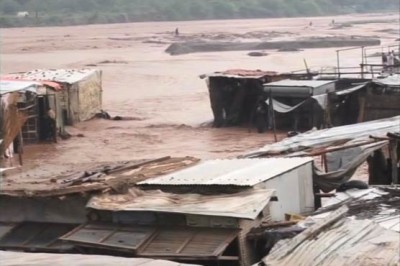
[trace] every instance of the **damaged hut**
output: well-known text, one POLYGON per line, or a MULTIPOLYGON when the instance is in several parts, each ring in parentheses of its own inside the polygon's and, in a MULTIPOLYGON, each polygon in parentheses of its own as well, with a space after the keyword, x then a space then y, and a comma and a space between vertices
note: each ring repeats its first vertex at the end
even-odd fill
MULTIPOLYGON (((379 221, 362 216, 369 211, 363 211, 363 206, 352 206, 350 202, 350 207, 344 206, 339 208, 320 219, 307 218, 304 223, 300 222, 300 226, 306 230, 291 239, 285 239, 280 241, 273 247, 271 251, 257 266, 271 265, 276 266, 296 265, 301 266, 355 265, 359 266, 370 265, 398 265, 400 260, 399 251, 400 247, 399 220, 398 214, 392 215, 387 212, 377 216, 379 221), (391 223, 391 229, 382 225, 391 223), (355 215, 354 209, 358 209, 355 215), (389 218, 389 220, 382 221, 389 218)), ((395 200, 399 201, 398 191, 395 200)))
POLYGON ((395 117, 328 129, 311 131, 289 138, 284 139, 283 141, 265 146, 259 150, 248 154, 244 157, 254 158, 263 157, 300 157, 305 156, 310 157, 314 157, 316 162, 321 162, 321 167, 316 163, 314 163, 313 172, 313 180, 315 191, 317 196, 316 206, 320 206, 320 197, 325 196, 319 193, 319 189, 326 193, 334 190, 351 186, 349 181, 357 170, 362 164, 367 163, 369 176, 369 184, 378 185, 382 185, 399 184, 399 146, 392 139, 387 137, 387 132, 395 132, 399 130, 400 122, 400 116, 395 117))
POLYGON ((308 157, 296 159, 227 160, 205 161, 172 173, 138 182, 136 186, 121 194, 105 194, 93 197, 86 206, 92 210, 93 221, 83 225, 62 239, 84 246, 122 250, 137 256, 182 261, 204 265, 250 265, 258 260, 246 239, 246 235, 251 229, 271 220, 283 220, 286 213, 311 213, 314 209, 311 176, 311 161, 308 157), (115 222, 126 226, 115 234, 125 232, 126 236, 133 239, 117 245, 111 241, 99 241, 105 232, 110 235, 116 232, 115 222), (89 231, 99 232, 98 239, 81 239, 89 231))
MULTIPOLYGON (((0 80, 0 86, 1 112, 1 139, 3 139, 2 148, 2 154, 12 161, 13 154, 16 152, 21 156, 23 143, 36 143, 42 140, 55 140, 56 132, 63 130, 64 126, 62 122, 59 99, 57 95, 60 88, 57 83, 49 82, 24 81, 8 80, 0 80), (54 110, 55 117, 49 122, 48 109, 54 110)), ((20 164, 22 162, 20 156, 20 164)))
POLYGON ((252 122, 258 104, 262 99, 262 84, 287 78, 287 75, 271 71, 233 69, 222 72, 217 72, 199 76, 202 78, 206 78, 207 86, 208 86, 211 106, 214 117, 214 126, 217 127, 237 125, 252 122))
POLYGON ((167 157, 149 161, 118 163, 84 170, 82 174, 74 172, 64 176, 40 179, 35 177, 34 183, 7 183, 8 178, 0 189, 0 207, 5 211, 0 218, 0 232, 0 248, 10 250, 61 252, 73 252, 147 258, 205 265, 250 265, 260 260, 246 236, 251 229, 274 220, 282 220, 286 213, 310 213, 314 211, 311 175, 312 165, 311 158, 251 159, 218 160, 200 162, 193 158, 171 158, 167 157), (29 232, 23 239, 19 238, 21 232, 29 232))
POLYGON ((58 94, 58 97, 60 101, 61 114, 63 119, 63 123, 67 125, 72 125, 78 122, 89 120, 102 110, 102 73, 100 70, 90 69, 73 70, 64 69, 36 70, 24 73, 20 73, 9 75, 5 78, 9 79, 33 81, 52 82, 58 83, 61 88, 58 94))
POLYGON ((296 80, 286 79, 280 81, 268 83, 263 86, 264 97, 268 106, 269 120, 274 127, 281 128, 291 128, 295 131, 302 129, 320 128, 324 127, 325 122, 324 117, 325 111, 328 105, 328 94, 335 91, 336 80, 296 80))

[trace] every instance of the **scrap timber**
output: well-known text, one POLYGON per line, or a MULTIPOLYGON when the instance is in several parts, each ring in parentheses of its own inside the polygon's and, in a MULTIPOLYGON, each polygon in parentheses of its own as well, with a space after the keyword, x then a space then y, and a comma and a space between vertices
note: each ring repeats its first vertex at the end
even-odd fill
POLYGON ((134 184, 150 177, 154 177, 175 171, 197 163, 198 159, 191 157, 179 158, 163 157, 158 159, 121 162, 104 164, 100 164, 56 176, 44 177, 37 179, 33 179, 28 177, 24 178, 18 183, 14 182, 14 176, 2 177, 2 185, 0 189, 0 195, 4 195, 16 197, 40 197, 63 196, 76 193, 82 193, 114 189, 119 190, 126 183, 134 184))

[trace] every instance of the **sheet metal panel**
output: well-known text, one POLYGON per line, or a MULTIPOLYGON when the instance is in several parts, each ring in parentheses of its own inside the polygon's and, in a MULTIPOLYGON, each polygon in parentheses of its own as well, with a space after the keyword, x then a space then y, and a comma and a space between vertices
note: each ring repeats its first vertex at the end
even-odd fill
POLYGON ((77 228, 61 238, 66 241, 71 242, 78 245, 109 249, 124 250, 131 252, 139 256, 150 257, 216 257, 220 255, 234 239, 238 234, 240 230, 234 229, 224 229, 200 228, 186 227, 162 228, 139 226, 134 225, 121 227, 115 224, 105 224, 101 225, 91 224, 87 224, 77 228))
POLYGON ((140 185, 196 185, 200 186, 209 185, 221 185, 244 186, 253 186, 280 175, 286 172, 308 163, 312 161, 312 158, 305 157, 303 158, 286 158, 248 159, 213 160, 202 162, 192 167, 181 170, 174 173, 151 179, 138 183, 140 185))
POLYGON ((350 125, 335 127, 327 129, 306 132, 293 137, 287 138, 277 143, 269 144, 258 150, 247 154, 243 157, 256 157, 263 154, 274 154, 274 155, 286 152, 291 152, 291 153, 307 149, 308 148, 313 148, 326 147, 334 144, 339 145, 341 141, 349 144, 363 143, 367 140, 370 140, 369 136, 385 137, 388 132, 398 131, 400 123, 400 116, 395 116, 395 117, 372 121, 350 125))
POLYGON ((286 79, 288 80, 283 80, 275 82, 264 84, 264 91, 268 94, 271 90, 273 97, 289 97, 293 98, 300 97, 308 97, 314 95, 318 95, 325 94, 329 92, 333 92, 335 89, 335 81, 329 80, 331 81, 321 80, 292 80, 286 79))
POLYGON ((279 73, 274 71, 251 70, 238 69, 232 69, 220 72, 216 72, 208 74, 201 75, 201 78, 208 77, 223 77, 227 78, 246 79, 261 79, 265 77, 274 77, 279 75, 279 73))
POLYGON ((98 70, 92 69, 47 69, 49 70, 42 69, 39 69, 24 73, 12 74, 13 78, 22 80, 41 81, 53 81, 63 83, 72 84, 85 79, 95 73, 98 70))
POLYGON ((207 195, 193 194, 178 194, 166 193, 159 191, 141 191, 137 193, 134 192, 122 195, 101 195, 92 197, 87 206, 89 208, 112 211, 145 211, 188 214, 198 215, 215 216, 230 217, 250 219, 255 219, 263 209, 267 206, 274 191, 273 189, 251 189, 243 192, 232 194, 207 195), (140 196, 131 196, 136 194, 140 196))
POLYGON ((92 118, 101 111, 102 107, 102 86, 101 79, 102 79, 100 70, 98 71, 78 83, 79 113, 79 121, 84 121, 88 120, 92 118))
POLYGON ((74 243, 78 245, 102 248, 130 250, 135 251, 154 233, 156 229, 151 227, 137 226, 120 226, 116 224, 85 224, 78 227, 60 238, 63 240, 74 243))
POLYGON ((4 251, 0 251, 1 265, 35 266, 53 265, 62 266, 68 266, 72 265, 77 266, 100 266, 98 265, 107 266, 190 266, 188 265, 196 266, 193 264, 187 264, 162 260, 157 260, 141 258, 127 258, 101 255, 61 254, 33 253, 28 253, 4 251))
MULTIPOLYGON (((372 206, 370 202, 368 207, 363 214, 363 212, 354 216, 363 216, 367 215, 369 219, 375 222, 381 226, 387 229, 398 232, 400 233, 400 210, 396 208, 382 202, 373 205, 372 206)), ((389 195, 389 192, 386 192, 378 188, 372 188, 363 190, 355 189, 348 190, 344 192, 339 192, 333 197, 323 204, 321 211, 329 207, 342 204, 350 204, 356 201, 361 203, 364 202, 366 203, 371 200, 381 198, 386 195, 389 195)), ((319 215, 311 216, 314 221, 318 221, 322 219, 332 212, 327 212, 319 215)))
POLYGON ((36 93, 38 88, 42 85, 41 84, 36 82, 28 81, 17 81, 5 80, 1 80, 0 83, 0 95, 2 95, 8 93, 22 91, 30 91, 36 93))
POLYGON ((316 88, 330 84, 331 84, 337 81, 335 80, 296 80, 287 79, 279 81, 278 81, 265 84, 264 86, 267 87, 303 87, 316 88))
POLYGON ((0 238, 0 248, 4 249, 9 248, 21 250, 27 250, 48 251, 68 250, 73 249, 71 245, 63 243, 57 239, 72 229, 73 229, 75 225, 67 224, 34 223, 26 222, 17 225, 13 227, 6 233, 0 238))
POLYGON ((326 266, 349 265, 357 266, 372 265, 398 265, 400 257, 399 250, 400 249, 399 234, 381 227, 370 220, 354 220, 346 218, 323 230, 313 237, 307 236, 305 231, 291 240, 285 240, 278 242, 269 255, 263 260, 266 265, 283 266, 289 265, 306 266, 326 266), (292 246, 291 243, 301 238, 304 240, 295 246, 294 250, 288 250, 287 247, 292 246))
POLYGON ((238 230, 201 228, 178 228, 176 229, 164 229, 157 231, 150 241, 139 250, 138 255, 148 257, 175 257, 179 260, 179 257, 201 257, 216 258, 221 255, 228 246, 238 235, 238 230))

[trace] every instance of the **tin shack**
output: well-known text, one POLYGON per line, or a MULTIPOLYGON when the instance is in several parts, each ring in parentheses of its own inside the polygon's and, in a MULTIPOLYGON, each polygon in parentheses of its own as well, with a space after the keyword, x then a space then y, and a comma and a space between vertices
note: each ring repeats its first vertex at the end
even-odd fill
POLYGON ((53 82, 58 83, 61 87, 59 94, 61 112, 63 120, 66 125, 70 125, 93 118, 95 114, 100 112, 102 108, 102 73, 100 70, 90 69, 51 69, 47 70, 34 70, 29 72, 13 74, 6 77, 19 80, 53 82))
POLYGON ((283 79, 286 75, 271 71, 232 69, 221 72, 216 72, 199 76, 201 78, 205 78, 208 87, 211 107, 214 117, 214 126, 217 127, 229 126, 245 124, 251 122, 256 106, 262 95, 262 84, 283 79))

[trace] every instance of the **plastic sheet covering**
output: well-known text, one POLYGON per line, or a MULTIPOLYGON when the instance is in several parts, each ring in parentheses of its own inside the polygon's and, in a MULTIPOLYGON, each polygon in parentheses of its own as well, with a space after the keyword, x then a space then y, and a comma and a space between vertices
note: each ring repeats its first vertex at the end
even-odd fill
MULTIPOLYGON (((328 96, 327 94, 323 94, 321 95, 313 96, 301 102, 294 106, 290 106, 278 101, 274 99, 272 99, 273 106, 274 110, 275 111, 279 113, 288 113, 293 111, 300 107, 304 104, 309 102, 312 98, 313 99, 320 105, 322 109, 326 110, 328 103, 328 96)), ((269 105, 270 103, 270 99, 266 99, 266 104, 269 105)))
MULTIPOLYGON (((279 113, 288 113, 293 111, 304 104, 307 100, 303 101, 298 104, 294 106, 290 106, 278 101, 274 99, 272 99, 273 106, 274 110, 275 111, 279 113)), ((266 102, 267 105, 270 105, 270 99, 267 99, 266 102)))
POLYGON ((376 79, 372 81, 375 83, 381 85, 393 87, 400 87, 400 76, 399 74, 395 74, 382 79, 376 79))
POLYGON ((353 149, 346 150, 340 153, 335 155, 342 156, 347 159, 348 161, 341 165, 336 165, 335 169, 327 173, 323 172, 314 165, 314 182, 321 190, 325 192, 329 192, 337 188, 343 183, 348 181, 353 175, 359 166, 376 150, 380 149, 386 145, 385 141, 372 144, 363 146, 358 149, 359 153, 355 153, 353 149), (347 151, 348 156, 343 156, 347 151))

